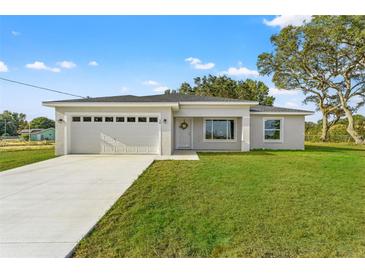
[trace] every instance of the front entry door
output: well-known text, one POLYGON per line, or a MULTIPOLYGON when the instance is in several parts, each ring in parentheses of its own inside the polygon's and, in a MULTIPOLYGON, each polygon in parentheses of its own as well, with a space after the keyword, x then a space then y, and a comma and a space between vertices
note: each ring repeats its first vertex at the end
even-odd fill
POLYGON ((192 147, 192 118, 176 118, 175 123, 175 131, 176 149, 191 149, 192 147))

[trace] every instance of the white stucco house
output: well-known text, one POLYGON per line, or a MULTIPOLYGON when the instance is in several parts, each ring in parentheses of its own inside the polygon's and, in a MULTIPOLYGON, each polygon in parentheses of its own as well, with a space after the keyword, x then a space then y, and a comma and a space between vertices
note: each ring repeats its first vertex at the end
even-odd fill
POLYGON ((258 105, 256 101, 249 101, 216 97, 172 94, 147 96, 135 96, 131 95, 42 102, 44 106, 55 108, 56 132, 56 155, 73 154, 148 154, 171 155, 176 150, 217 151, 248 151, 252 149, 304 149, 304 126, 305 116, 314 113, 309 111, 258 105))

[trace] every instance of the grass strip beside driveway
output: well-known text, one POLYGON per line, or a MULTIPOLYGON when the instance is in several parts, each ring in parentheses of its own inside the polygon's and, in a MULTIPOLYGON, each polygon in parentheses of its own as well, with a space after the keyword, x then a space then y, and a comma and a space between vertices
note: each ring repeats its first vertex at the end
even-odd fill
POLYGON ((0 171, 3 171, 14 168, 33 163, 53 158, 55 157, 54 146, 45 148, 41 147, 37 149, 33 148, 34 149, 27 149, 23 150, 19 148, 12 150, 0 150, 0 171))

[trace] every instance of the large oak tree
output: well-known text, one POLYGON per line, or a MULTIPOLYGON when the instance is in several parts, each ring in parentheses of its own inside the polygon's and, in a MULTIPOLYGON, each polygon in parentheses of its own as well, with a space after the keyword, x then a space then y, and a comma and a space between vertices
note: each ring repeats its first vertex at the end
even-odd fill
POLYGON ((271 41, 275 50, 271 53, 260 54, 257 65, 261 74, 266 75, 273 75, 272 79, 277 87, 289 89, 302 89, 308 97, 307 101, 316 102, 324 117, 323 121, 327 124, 326 115, 344 113, 348 121, 347 131, 356 143, 364 143, 364 137, 356 132, 353 121, 353 112, 365 104, 365 16, 314 16, 312 21, 302 26, 295 27, 291 26, 284 28, 279 34, 272 36, 271 41))

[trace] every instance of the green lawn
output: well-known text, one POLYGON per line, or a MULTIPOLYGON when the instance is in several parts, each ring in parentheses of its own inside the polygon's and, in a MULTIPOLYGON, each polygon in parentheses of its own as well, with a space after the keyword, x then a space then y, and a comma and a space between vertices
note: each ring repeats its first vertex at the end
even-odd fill
POLYGON ((346 145, 308 145, 305 151, 257 151, 246 153, 199 153, 201 161, 156 161, 117 202, 86 238, 82 240, 75 252, 74 257, 365 257, 365 147, 346 145))
POLYGON ((2 171, 13 168, 29 164, 40 161, 49 159, 55 157, 54 149, 53 145, 52 147, 47 146, 46 148, 40 147, 26 148, 22 149, 20 148, 16 148, 13 150, 4 150, 0 149, 0 171, 2 171))

